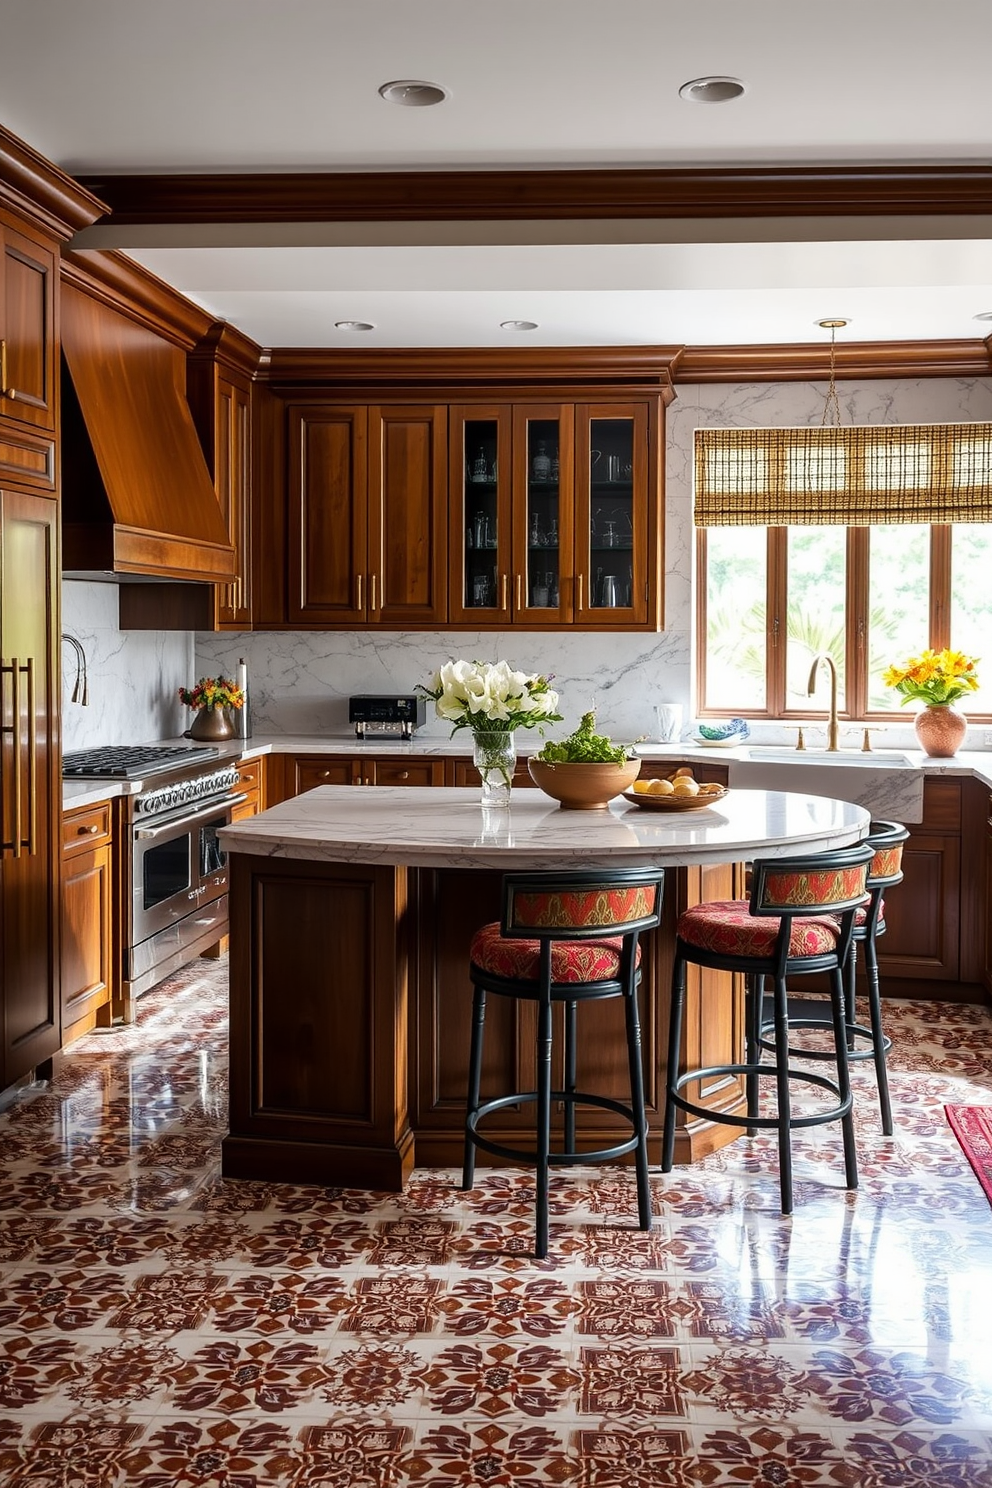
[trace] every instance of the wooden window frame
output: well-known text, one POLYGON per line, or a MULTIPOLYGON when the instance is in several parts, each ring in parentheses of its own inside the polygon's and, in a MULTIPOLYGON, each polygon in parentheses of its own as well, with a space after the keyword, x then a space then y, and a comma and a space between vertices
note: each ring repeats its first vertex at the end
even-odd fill
MULTIPOLYGON (((847 527, 847 554, 845 705, 838 716, 852 724, 908 720, 903 709, 869 710, 867 652, 869 606, 869 527, 847 527)), ((767 527, 766 676, 766 707, 752 710, 734 705, 734 713, 742 717, 797 722, 822 720, 824 707, 786 708, 786 632, 788 527, 767 527)), ((945 524, 930 527, 929 644, 936 651, 950 646, 952 526, 945 524)), ((702 718, 727 716, 727 707, 705 707, 706 689, 707 583, 707 528, 696 528, 696 715, 702 718)), ((973 722, 990 722, 992 715, 968 711, 973 722)))

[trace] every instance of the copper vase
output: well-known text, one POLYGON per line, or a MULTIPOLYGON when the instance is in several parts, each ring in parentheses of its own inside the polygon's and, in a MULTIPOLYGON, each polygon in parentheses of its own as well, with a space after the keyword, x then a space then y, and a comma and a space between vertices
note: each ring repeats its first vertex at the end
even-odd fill
POLYGON ((963 742, 967 731, 967 718, 950 704, 939 705, 926 705, 916 716, 914 722, 915 732, 921 748, 929 757, 948 758, 954 755, 963 742))
POLYGON ((201 741, 218 742, 234 737, 234 729, 227 709, 219 706, 202 708, 197 711, 188 733, 190 738, 201 741))

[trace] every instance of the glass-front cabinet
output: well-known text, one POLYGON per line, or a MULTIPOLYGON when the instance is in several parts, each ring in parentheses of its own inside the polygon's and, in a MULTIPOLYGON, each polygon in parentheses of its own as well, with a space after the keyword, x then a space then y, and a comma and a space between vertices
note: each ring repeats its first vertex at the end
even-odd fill
POLYGON ((485 627, 514 622, 540 628, 583 622, 592 629, 649 624, 650 542, 658 546, 660 493, 649 493, 649 404, 536 404, 463 405, 450 410, 449 492, 451 517, 450 546, 449 622, 485 627))
POLYGON ((576 409, 577 455, 575 538, 576 591, 573 617, 576 622, 623 625, 644 624, 648 616, 649 545, 656 523, 649 522, 649 442, 648 411, 645 405, 583 405, 576 409))

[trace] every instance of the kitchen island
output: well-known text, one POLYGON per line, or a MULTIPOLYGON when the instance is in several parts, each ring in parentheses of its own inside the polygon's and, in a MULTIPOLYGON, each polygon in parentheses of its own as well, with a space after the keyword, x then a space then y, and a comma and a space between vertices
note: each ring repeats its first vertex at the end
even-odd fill
MULTIPOLYGON (((675 916, 690 903, 742 894, 744 860, 847 845, 865 834, 870 816, 863 807, 826 798, 771 791, 733 791, 714 806, 681 814, 642 809, 619 798, 606 812, 567 812, 541 793, 517 791, 509 811, 483 811, 476 788, 355 788, 325 785, 222 831, 231 864, 231 1127, 223 1147, 224 1176, 401 1190, 414 1164, 460 1162, 471 1000, 467 971, 469 942, 478 925, 498 916, 500 877, 506 870, 657 865, 667 868, 665 922, 645 943, 641 996, 647 1094, 652 1133, 660 1130, 669 980, 675 916)), ((727 1062, 741 1046, 742 990, 727 973, 704 972, 690 988, 686 1056, 694 1065, 727 1062)), ((591 1004, 580 1022, 580 1083, 607 1094, 622 1093, 626 1067, 622 1026, 610 1004, 591 1004)), ((529 1013, 509 1004, 493 1015, 483 1090, 527 1088, 533 1044, 529 1013)), ((734 1135, 733 1129, 699 1122, 680 1130, 678 1158, 690 1161, 734 1135)), ((744 1099, 739 1082, 727 1080, 701 1094, 712 1109, 739 1110, 744 1099)), ((591 1148, 612 1134, 609 1113, 590 1110, 580 1134, 591 1148)), ((506 1114, 499 1140, 513 1140, 531 1118, 528 1108, 506 1114)))

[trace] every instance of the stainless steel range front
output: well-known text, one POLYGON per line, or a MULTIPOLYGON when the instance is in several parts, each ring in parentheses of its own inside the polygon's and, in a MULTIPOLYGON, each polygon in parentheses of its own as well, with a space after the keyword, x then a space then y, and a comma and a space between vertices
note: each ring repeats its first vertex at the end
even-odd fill
POLYGON ((228 928, 227 863, 217 837, 219 829, 230 824, 232 808, 247 797, 240 791, 237 765, 218 762, 215 748, 151 747, 88 751, 64 756, 63 773, 66 778, 123 778, 140 782, 140 789, 125 799, 123 883, 129 890, 129 906, 123 940, 122 993, 124 1019, 132 1019, 134 998, 223 938, 228 928))

